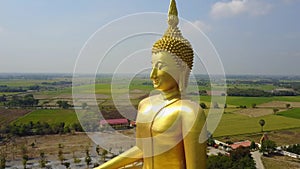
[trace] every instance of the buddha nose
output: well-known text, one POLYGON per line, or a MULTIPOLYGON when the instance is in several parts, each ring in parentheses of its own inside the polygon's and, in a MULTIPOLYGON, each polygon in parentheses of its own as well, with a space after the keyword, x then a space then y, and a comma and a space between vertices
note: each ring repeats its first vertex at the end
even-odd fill
POLYGON ((155 79, 157 76, 157 68, 152 68, 152 70, 150 74, 150 79, 155 79))

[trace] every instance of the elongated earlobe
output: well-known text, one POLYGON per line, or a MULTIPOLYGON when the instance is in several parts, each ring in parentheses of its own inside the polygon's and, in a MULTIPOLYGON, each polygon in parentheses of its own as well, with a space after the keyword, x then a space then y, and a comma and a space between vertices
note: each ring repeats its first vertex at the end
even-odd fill
POLYGON ((182 71, 180 72, 178 86, 179 84, 179 89, 181 93, 181 94, 183 97, 186 93, 187 81, 189 74, 189 69, 187 65, 183 62, 182 61, 183 66, 182 64, 181 67, 182 71))

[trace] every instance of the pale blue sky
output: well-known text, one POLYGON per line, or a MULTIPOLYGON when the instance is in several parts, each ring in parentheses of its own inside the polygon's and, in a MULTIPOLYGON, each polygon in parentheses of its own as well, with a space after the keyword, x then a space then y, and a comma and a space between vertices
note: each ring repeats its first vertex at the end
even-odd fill
MULTIPOLYGON (((110 22, 123 16, 140 12, 158 12, 167 13, 169 0, 111 0, 107 1, 101 0, 25 0, 0 0, 0 73, 7 72, 20 72, 43 73, 47 72, 58 73, 69 73, 73 71, 78 53, 90 36, 101 27, 110 22)), ((197 0, 176 0, 180 16, 198 26, 209 38, 216 48, 223 63, 226 74, 269 74, 300 75, 300 24, 299 20, 300 14, 300 0, 294 0, 197 0)), ((144 22, 148 22, 145 20, 138 23, 144 22)))

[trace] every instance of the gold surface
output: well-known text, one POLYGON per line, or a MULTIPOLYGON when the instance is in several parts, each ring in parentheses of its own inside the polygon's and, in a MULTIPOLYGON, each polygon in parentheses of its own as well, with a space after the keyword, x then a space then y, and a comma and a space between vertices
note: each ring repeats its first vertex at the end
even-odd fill
MULTIPOLYGON (((189 74, 193 61, 193 51, 187 40, 183 39, 183 37, 175 32, 176 37, 172 39, 172 37, 167 37, 155 44, 153 48, 156 50, 152 55, 152 71, 150 75, 154 88, 162 93, 161 94, 148 97, 143 100, 139 103, 136 124, 136 146, 98 167, 95 169, 110 169, 140 167, 144 169, 206 169, 206 135, 205 116, 203 111, 198 104, 184 98, 184 91, 189 74), (178 42, 182 43, 176 49, 178 56, 174 58, 174 52, 166 50, 160 50, 157 48, 168 46, 173 46, 178 42), (142 160, 142 165, 138 166, 130 165, 142 160)), ((177 11, 175 1, 171 0, 171 3, 169 12, 177 17, 177 11)))

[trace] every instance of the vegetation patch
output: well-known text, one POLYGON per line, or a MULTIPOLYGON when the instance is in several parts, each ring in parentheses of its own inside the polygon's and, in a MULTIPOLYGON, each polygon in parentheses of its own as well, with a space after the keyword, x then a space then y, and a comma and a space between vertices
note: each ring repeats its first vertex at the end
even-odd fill
MULTIPOLYGON (((282 96, 264 97, 251 97, 233 96, 228 96, 227 95, 226 100, 227 105, 233 105, 237 107, 242 106, 246 106, 246 108, 251 108, 254 103, 260 107, 261 104, 268 103, 273 101, 292 102, 300 102, 300 96, 282 96)), ((210 102, 211 100, 211 96, 200 96, 200 102, 210 102)), ((214 96, 217 97, 219 96, 214 96)))
POLYGON ((284 108, 292 107, 297 108, 295 107, 300 107, 300 102, 295 102, 279 101, 272 101, 270 102, 261 104, 256 107, 271 108, 281 108, 286 109, 284 108))
MULTIPOLYGON (((275 141, 278 146, 284 146, 288 145, 297 144, 299 143, 298 138, 300 138, 300 128, 294 128, 296 129, 280 130, 279 130, 267 132, 267 135, 269 139, 275 141)), ((245 134, 237 135, 222 137, 214 137, 218 140, 225 142, 230 141, 234 142, 238 142, 242 140, 252 140, 258 143, 259 143, 262 136, 262 133, 253 133, 249 134, 245 134)))
POLYGON ((259 97, 261 96, 268 97, 273 95, 269 92, 265 92, 264 90, 258 89, 247 89, 233 88, 229 88, 227 92, 228 96, 238 96, 255 97, 259 97))
POLYGON ((300 166, 299 160, 296 160, 292 158, 284 156, 279 156, 267 157, 263 156, 262 159, 262 161, 266 169, 298 169, 300 166))
POLYGON ((242 148, 237 148, 237 149, 230 152, 230 156, 227 156, 219 154, 218 156, 209 156, 208 159, 208 164, 207 168, 210 169, 224 168, 229 169, 245 168, 250 169, 255 169, 255 163, 252 157, 251 156, 249 148, 245 148, 241 147, 242 148))
POLYGON ((300 108, 296 108, 282 112, 277 113, 277 115, 287 117, 293 118, 300 119, 300 108))
POLYGON ((286 151, 287 151, 300 155, 300 144, 294 144, 296 145, 292 145, 287 148, 286 147, 286 151))
POLYGON ((300 96, 277 96, 272 100, 276 101, 280 101, 295 102, 300 102, 300 96))
POLYGON ((262 117, 248 117, 243 115, 235 114, 223 114, 222 118, 219 124, 214 133, 213 132, 214 137, 225 136, 244 134, 251 133, 257 133, 261 132, 261 127, 259 124, 260 119, 264 119, 265 120, 264 131, 281 130, 285 129, 298 128, 300 127, 300 119, 288 118, 288 117, 273 115, 269 115, 262 117))
MULTIPOLYGON (((246 108, 250 108, 253 104, 259 105, 260 104, 269 102, 275 99, 273 98, 275 97, 246 97, 232 96, 228 96, 227 95, 226 100, 227 105, 233 105, 237 107, 242 106, 246 106, 246 108)), ((211 96, 200 96, 200 101, 203 102, 210 102, 211 100, 211 96)))
POLYGON ((262 109, 252 108, 250 109, 242 109, 235 112, 233 113, 236 113, 244 115, 251 117, 260 117, 262 116, 274 114, 273 110, 271 109, 262 109))
POLYGON ((49 124, 55 124, 63 122, 67 125, 70 125, 74 123, 78 123, 78 120, 76 114, 74 110, 58 109, 51 109, 53 110, 46 109, 42 109, 40 110, 36 110, 25 116, 21 117, 14 121, 13 122, 13 123, 20 124, 26 124, 32 121, 33 122, 35 123, 40 122, 46 122, 49 124))

